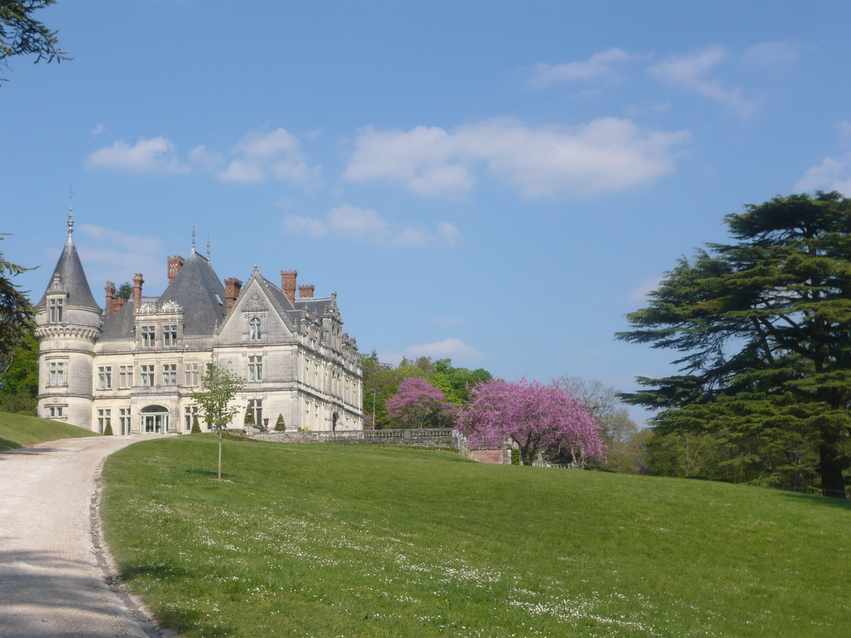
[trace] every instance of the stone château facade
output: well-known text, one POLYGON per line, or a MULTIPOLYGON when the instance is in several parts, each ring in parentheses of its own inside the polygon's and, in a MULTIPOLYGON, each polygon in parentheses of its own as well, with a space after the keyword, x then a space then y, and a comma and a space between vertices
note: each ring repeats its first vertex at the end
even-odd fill
MULTIPOLYGON (((211 266, 209 258, 195 252, 194 241, 188 258, 169 257, 167 263, 169 285, 160 297, 144 296, 142 274, 135 275, 132 299, 126 302, 116 297, 115 284, 106 282, 105 311, 94 300, 73 240, 73 215, 69 215, 67 240, 43 298, 39 302, 36 335, 40 341, 38 415, 102 432, 109 422, 115 434, 189 432, 197 409, 190 395, 199 388, 208 365, 226 366, 246 381, 236 400, 243 412, 252 405, 257 422, 273 429, 279 414, 283 416, 287 430, 333 431, 362 429, 362 378, 356 342, 344 332, 335 292, 329 297, 313 297, 314 286, 297 286, 297 271, 282 271, 280 289, 255 270, 244 285, 238 279, 226 279, 223 284, 211 266)), ((241 426, 243 419, 236 416, 234 425, 241 426)))

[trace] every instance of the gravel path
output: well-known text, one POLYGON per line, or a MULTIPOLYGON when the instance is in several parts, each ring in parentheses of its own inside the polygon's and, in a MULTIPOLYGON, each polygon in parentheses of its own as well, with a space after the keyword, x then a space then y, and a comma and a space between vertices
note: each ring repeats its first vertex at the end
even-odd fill
POLYGON ((68 637, 117 638, 122 637, 147 638, 160 635, 140 603, 120 590, 109 555, 102 546, 97 509, 100 469, 108 454, 147 437, 133 436, 112 436, 60 440, 0 454, 0 638, 53 638, 68 637))

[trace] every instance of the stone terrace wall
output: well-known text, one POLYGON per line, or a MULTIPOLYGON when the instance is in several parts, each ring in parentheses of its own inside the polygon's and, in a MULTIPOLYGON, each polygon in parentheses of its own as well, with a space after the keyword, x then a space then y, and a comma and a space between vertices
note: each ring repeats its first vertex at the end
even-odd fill
POLYGON ((339 432, 319 431, 298 432, 294 431, 280 432, 260 432, 252 428, 247 428, 247 435, 252 438, 265 441, 293 443, 378 444, 417 447, 432 447, 457 450, 462 455, 482 463, 497 464, 511 464, 510 443, 495 449, 472 449, 463 434, 453 429, 411 429, 343 431, 339 432))
POLYGON ((293 443, 381 444, 422 447, 435 447, 458 450, 460 446, 458 439, 459 434, 454 429, 422 429, 374 430, 363 430, 332 432, 327 431, 250 433, 251 438, 260 440, 293 443))

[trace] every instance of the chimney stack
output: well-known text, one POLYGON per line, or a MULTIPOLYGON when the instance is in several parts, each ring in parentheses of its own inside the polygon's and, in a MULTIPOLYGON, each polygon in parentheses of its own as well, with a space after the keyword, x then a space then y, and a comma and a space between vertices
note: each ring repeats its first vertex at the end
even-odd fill
POLYGON ((140 307, 142 298, 142 287, 144 283, 143 275, 137 272, 134 277, 134 291, 133 295, 134 305, 134 312, 139 312, 140 307))
POLYGON ((313 298, 314 294, 315 286, 313 285, 298 285, 299 293, 299 298, 313 298))
POLYGON ((240 293, 242 284, 243 282, 235 278, 224 279, 225 286, 226 306, 226 312, 229 313, 240 293))
POLYGON ((286 271, 281 271, 282 283, 281 287, 283 292, 293 305, 295 305, 295 295, 297 284, 296 286, 298 272, 294 270, 290 270, 286 271))
POLYGON ((116 290, 114 282, 108 281, 107 280, 105 288, 106 300, 105 306, 106 320, 110 319, 115 313, 114 303, 116 290))
POLYGON ((167 261, 168 265, 167 270, 168 282, 170 285, 182 267, 185 263, 185 259, 181 256, 178 255, 173 257, 168 256, 167 261))
POLYGON ((113 315, 117 313, 127 302, 125 299, 121 298, 116 298, 114 301, 113 311, 113 315))

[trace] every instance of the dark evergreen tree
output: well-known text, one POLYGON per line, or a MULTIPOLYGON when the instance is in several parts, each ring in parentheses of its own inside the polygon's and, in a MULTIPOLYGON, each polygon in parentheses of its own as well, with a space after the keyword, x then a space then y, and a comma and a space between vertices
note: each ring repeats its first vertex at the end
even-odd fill
POLYGON ((650 295, 650 306, 628 315, 632 330, 618 335, 621 340, 677 350, 680 374, 659 379, 639 378, 644 390, 624 396, 631 403, 661 410, 653 420, 656 433, 712 434, 722 449, 717 454, 747 478, 775 484, 802 485, 813 474, 824 495, 841 498, 846 496, 843 472, 849 467, 848 436, 851 429, 851 201, 840 194, 818 192, 814 195, 779 196, 763 204, 747 206, 742 214, 729 214, 725 220, 735 244, 710 244, 691 259, 682 258, 650 295))

